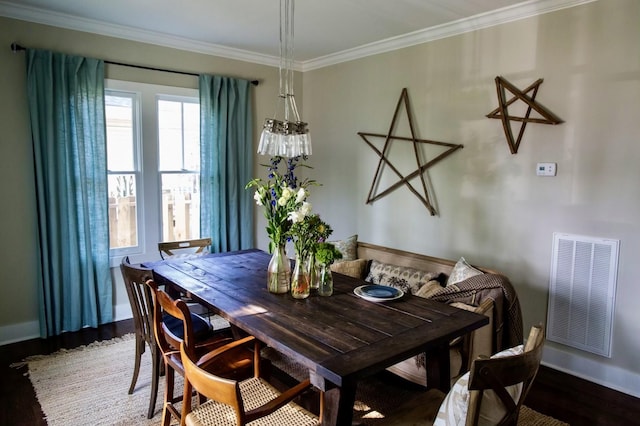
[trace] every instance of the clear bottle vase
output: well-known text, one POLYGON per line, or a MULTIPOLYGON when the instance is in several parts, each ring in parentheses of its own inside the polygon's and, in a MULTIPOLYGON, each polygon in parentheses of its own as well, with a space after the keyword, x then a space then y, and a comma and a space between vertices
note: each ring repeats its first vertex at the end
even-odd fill
POLYGON ((332 273, 329 265, 322 264, 319 266, 318 281, 318 294, 321 296, 331 296, 333 293, 333 284, 332 273))
POLYGON ((317 291, 318 287, 318 266, 316 265, 315 254, 313 253, 307 257, 306 261, 305 266, 309 280, 309 284, 311 291, 317 291))
POLYGON ((270 293, 283 294, 288 292, 290 288, 291 278, 291 267, 289 259, 286 256, 284 245, 276 245, 273 251, 271 259, 268 266, 267 275, 267 286, 270 293))
POLYGON ((305 262, 300 256, 296 255, 295 265, 291 279, 291 294, 293 298, 299 299, 303 299, 307 298, 310 294, 310 282, 308 273, 305 267, 305 262))

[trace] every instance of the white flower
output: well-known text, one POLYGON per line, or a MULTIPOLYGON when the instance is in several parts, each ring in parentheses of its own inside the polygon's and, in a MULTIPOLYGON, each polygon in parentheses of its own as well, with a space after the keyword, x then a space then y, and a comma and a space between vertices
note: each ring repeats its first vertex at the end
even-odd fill
POLYGON ((286 199, 285 200, 285 202, 292 196, 294 192, 291 188, 287 187, 284 187, 282 193, 282 198, 286 199))
POLYGON ((284 195, 280 197, 277 202, 279 206, 285 206, 287 203, 287 199, 284 195))
POLYGON ((288 220, 289 220, 293 223, 301 222, 304 218, 306 216, 299 211, 293 211, 295 212, 290 212, 288 216, 288 220))
POLYGON ((258 206, 262 206, 263 204, 262 200, 262 196, 260 192, 260 190, 256 190, 253 197, 256 202, 256 203, 258 206))
POLYGON ((300 210, 299 210, 303 217, 308 215, 310 214, 312 210, 312 206, 311 203, 307 202, 303 202, 301 207, 300 210))
POLYGON ((296 202, 297 203, 303 202, 306 198, 307 197, 307 193, 305 189, 304 188, 300 188, 297 193, 296 202))

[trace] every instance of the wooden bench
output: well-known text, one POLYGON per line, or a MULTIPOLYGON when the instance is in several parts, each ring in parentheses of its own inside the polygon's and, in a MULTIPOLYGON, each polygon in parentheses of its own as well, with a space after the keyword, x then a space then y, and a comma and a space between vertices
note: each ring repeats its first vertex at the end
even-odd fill
MULTIPOLYGON (((489 300, 485 300, 481 305, 475 306, 456 304, 454 306, 478 312, 489 317, 490 323, 467 336, 463 339, 451 342, 450 356, 451 360, 451 377, 453 381, 462 374, 469 370, 472 361, 480 355, 492 356, 493 340, 493 303, 489 300)), ((457 261, 434 257, 358 241, 357 246, 357 258, 370 260, 374 259, 380 262, 449 275, 457 261)), ((417 359, 413 357, 388 368, 388 370, 410 381, 426 386, 426 370, 418 364, 417 359)), ((473 266, 485 273, 499 274, 496 271, 486 268, 473 266)))

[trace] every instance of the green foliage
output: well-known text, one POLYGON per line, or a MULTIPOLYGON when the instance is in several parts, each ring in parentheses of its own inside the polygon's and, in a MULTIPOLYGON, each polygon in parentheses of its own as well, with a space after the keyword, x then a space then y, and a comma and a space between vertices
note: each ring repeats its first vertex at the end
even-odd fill
POLYGON ((297 254, 304 258, 309 255, 314 253, 318 244, 324 242, 332 234, 333 230, 327 223, 322 220, 318 214, 310 214, 305 216, 299 221, 292 223, 289 233, 294 242, 294 246, 297 254))
POLYGON ((320 243, 316 246, 316 250, 315 257, 317 262, 321 264, 327 265, 331 265, 334 261, 342 258, 342 253, 331 243, 324 242, 320 243))

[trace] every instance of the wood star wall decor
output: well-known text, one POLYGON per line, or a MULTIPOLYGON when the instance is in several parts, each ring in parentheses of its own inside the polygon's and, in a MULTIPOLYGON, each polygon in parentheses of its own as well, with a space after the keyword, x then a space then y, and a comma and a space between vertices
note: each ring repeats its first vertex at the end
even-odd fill
POLYGON ((544 81, 539 79, 523 90, 519 89, 500 76, 496 76, 495 81, 499 106, 487 115, 488 118, 493 118, 501 120, 509 148, 512 154, 516 154, 522 139, 527 123, 531 123, 550 124, 554 125, 564 122, 536 101, 535 100, 540 84, 544 81), (508 112, 508 106, 519 100, 523 102, 527 105, 526 112, 523 117, 514 116, 510 116, 508 112), (518 121, 522 122, 518 135, 517 140, 514 141, 511 125, 511 121, 518 121), (531 118, 531 110, 535 110, 542 118, 531 118), (505 95, 505 90, 510 92, 515 96, 507 101, 505 95), (531 97, 527 94, 532 91, 531 97))
POLYGON ((437 213, 429 198, 429 193, 424 174, 426 170, 464 146, 449 143, 420 139, 416 137, 412 119, 407 89, 403 88, 395 110, 393 118, 387 134, 382 134, 358 132, 358 134, 374 151, 380 157, 367 199, 367 204, 371 204, 375 201, 387 195, 402 185, 406 186, 425 206, 433 217, 437 213), (391 142, 395 140, 412 142, 417 169, 405 177, 387 158, 391 142), (405 106, 411 137, 392 135, 403 103, 405 106), (378 185, 384 166, 388 166, 397 176, 399 180, 380 192, 373 194, 378 185), (430 144, 447 148, 446 150, 431 160, 425 162, 426 159, 421 158, 420 144, 430 144), (379 150, 368 138, 377 137, 385 138, 383 149, 379 150), (422 193, 418 191, 410 181, 416 177, 420 178, 422 193))

